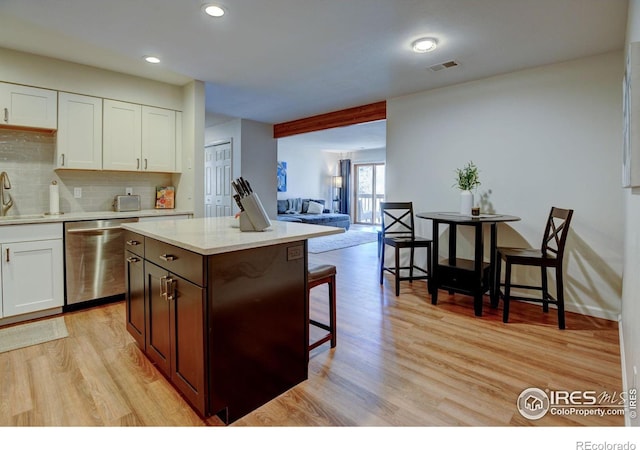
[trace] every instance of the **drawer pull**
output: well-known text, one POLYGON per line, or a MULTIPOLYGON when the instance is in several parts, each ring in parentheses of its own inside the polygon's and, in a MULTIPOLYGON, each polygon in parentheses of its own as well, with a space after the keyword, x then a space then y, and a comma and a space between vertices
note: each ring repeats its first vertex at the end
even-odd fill
POLYGON ((125 242, 127 243, 127 245, 135 246, 140 245, 140 242, 135 240, 129 240, 125 242))
POLYGON ((10 262, 10 250, 8 247, 6 250, 6 262, 10 262))
POLYGON ((165 254, 159 256, 160 259, 168 262, 173 261, 177 259, 178 258, 173 255, 165 254))
POLYGON ((136 262, 140 261, 140 259, 136 257, 128 257, 127 260, 130 263, 136 263, 136 262))

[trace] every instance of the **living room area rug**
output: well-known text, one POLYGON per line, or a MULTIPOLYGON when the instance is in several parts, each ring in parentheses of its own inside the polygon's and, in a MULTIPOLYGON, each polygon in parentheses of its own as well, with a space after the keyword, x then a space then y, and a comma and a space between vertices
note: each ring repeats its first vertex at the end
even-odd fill
POLYGON ((0 353, 34 345, 63 338, 68 336, 68 333, 63 316, 50 319, 42 320, 12 326, 0 329, 0 353))
POLYGON ((308 252, 316 254, 344 248, 351 247, 363 244, 377 241, 377 233, 355 230, 348 230, 344 233, 308 239, 308 252))

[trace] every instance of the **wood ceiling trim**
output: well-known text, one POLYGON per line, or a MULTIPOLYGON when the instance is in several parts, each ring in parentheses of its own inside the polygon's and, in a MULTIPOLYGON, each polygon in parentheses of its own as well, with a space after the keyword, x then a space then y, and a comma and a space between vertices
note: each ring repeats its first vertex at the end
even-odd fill
POLYGON ((273 132, 274 138, 279 138, 316 131, 362 123, 386 119, 386 101, 381 101, 376 103, 355 107, 305 118, 273 125, 273 132))

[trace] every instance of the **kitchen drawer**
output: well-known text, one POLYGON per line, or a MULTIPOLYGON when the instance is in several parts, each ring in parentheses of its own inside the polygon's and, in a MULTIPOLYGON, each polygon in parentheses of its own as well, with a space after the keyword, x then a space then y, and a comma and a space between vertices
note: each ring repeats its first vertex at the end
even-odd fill
POLYGON ((61 222, 56 223, 49 223, 27 224, 0 226, 0 242, 4 243, 29 241, 58 239, 62 239, 63 235, 63 226, 61 222))
MULTIPOLYGON (((458 258, 456 261, 456 266, 449 265, 447 260, 442 260, 438 266, 437 271, 437 278, 438 286, 446 289, 449 288, 466 292, 474 292, 479 287, 476 274, 474 272, 473 261, 458 258)), ((484 291, 490 287, 489 283, 490 267, 489 263, 483 263, 482 286, 484 291)))
POLYGON ((200 286, 206 286, 204 274, 204 257, 196 253, 165 243, 150 238, 146 238, 145 243, 145 259, 200 286))
POLYGON ((145 255, 145 237, 137 233, 131 231, 125 230, 125 236, 124 234, 125 244, 125 249, 139 256, 144 257, 145 255))

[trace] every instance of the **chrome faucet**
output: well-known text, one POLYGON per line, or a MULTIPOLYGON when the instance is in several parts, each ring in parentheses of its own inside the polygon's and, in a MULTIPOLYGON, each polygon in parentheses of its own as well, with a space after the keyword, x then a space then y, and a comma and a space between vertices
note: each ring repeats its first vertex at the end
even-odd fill
POLYGON ((0 175, 0 199, 1 201, 0 216, 6 216, 7 212, 13 205, 13 200, 10 194, 4 191, 11 189, 11 183, 9 177, 7 173, 3 171, 0 175), (8 200, 4 199, 8 196, 8 200))

